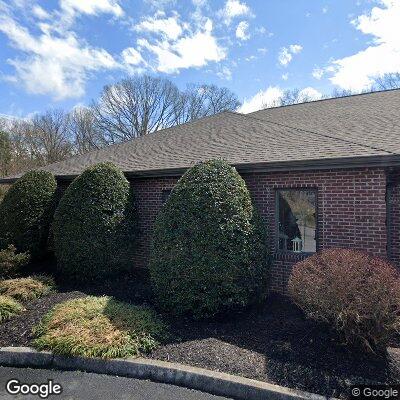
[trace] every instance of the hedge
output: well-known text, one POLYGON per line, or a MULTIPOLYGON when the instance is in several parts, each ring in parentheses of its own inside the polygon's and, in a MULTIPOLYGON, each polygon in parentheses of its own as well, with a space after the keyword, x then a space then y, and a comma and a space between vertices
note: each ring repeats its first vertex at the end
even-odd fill
POLYGON ((191 314, 196 318, 209 317, 228 310, 245 306, 263 298, 267 285, 266 239, 263 224, 252 203, 251 198, 245 183, 236 170, 224 161, 212 160, 197 165, 188 170, 178 182, 156 220, 152 245, 150 264, 150 274, 155 294, 161 307, 175 314, 191 314))
POLYGON ((6 194, 3 200, 0 204, 0 250, 5 248, 11 244, 15 245, 18 252, 29 252, 34 259, 43 256, 46 252, 47 242, 50 222, 52 218, 54 202, 54 197, 57 186, 55 178, 51 173, 44 171, 30 171, 25 174, 13 184, 6 194))
POLYGON ((80 280, 95 279, 112 274, 127 268, 130 264, 135 235, 135 212, 129 183, 119 169, 111 163, 102 163, 87 169, 69 185, 60 201, 55 214, 53 227, 54 243, 58 271, 70 278, 80 280))

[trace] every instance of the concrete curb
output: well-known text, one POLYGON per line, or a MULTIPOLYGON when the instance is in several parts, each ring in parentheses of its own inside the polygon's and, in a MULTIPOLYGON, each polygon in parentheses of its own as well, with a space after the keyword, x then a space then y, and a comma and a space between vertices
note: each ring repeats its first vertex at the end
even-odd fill
POLYGON ((291 389, 254 380, 184 365, 143 358, 115 359, 104 360, 96 358, 66 357, 55 355, 49 352, 40 352, 28 347, 1 347, 0 352, 0 365, 5 366, 68 370, 77 370, 101 374, 114 375, 143 379, 180 386, 205 392, 216 395, 229 397, 240 400, 281 400, 298 399, 321 400, 327 398, 318 395, 291 389))

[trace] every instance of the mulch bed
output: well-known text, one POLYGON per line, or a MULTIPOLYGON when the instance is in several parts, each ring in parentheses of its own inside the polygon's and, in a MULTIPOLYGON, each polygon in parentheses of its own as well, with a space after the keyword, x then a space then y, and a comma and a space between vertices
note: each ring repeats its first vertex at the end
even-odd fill
MULTIPOLYGON (((261 307, 255 308, 242 313, 231 314, 217 320, 203 321, 196 321, 185 319, 178 320, 165 317, 170 327, 171 338, 147 356, 151 358, 190 365, 228 373, 330 396, 346 398, 350 396, 349 386, 356 384, 381 384, 400 383, 400 350, 391 349, 384 358, 363 355, 338 344, 338 338, 325 326, 306 319, 300 311, 284 297, 273 296, 261 307)), ((0 325, 0 346, 29 346, 31 339, 31 331, 45 313, 56 303, 90 294, 99 295, 114 295, 117 299, 137 304, 151 304, 151 290, 143 277, 123 277, 105 286, 78 287, 61 285, 58 292, 25 305, 28 311, 0 325)))

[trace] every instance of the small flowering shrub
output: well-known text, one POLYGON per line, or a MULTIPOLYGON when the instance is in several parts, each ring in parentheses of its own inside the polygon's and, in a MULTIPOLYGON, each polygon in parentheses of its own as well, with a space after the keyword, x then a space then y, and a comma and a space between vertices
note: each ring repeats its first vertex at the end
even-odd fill
POLYGON ((394 267, 386 261, 372 256, 364 252, 347 249, 329 249, 316 254, 296 264, 291 275, 288 288, 291 298, 305 313, 309 317, 317 320, 326 322, 341 334, 346 344, 361 346, 365 349, 375 352, 385 351, 388 343, 393 334, 400 330, 400 282, 398 274, 394 267))
POLYGON ((15 276, 20 270, 23 267, 29 263, 30 257, 29 253, 21 253, 17 254, 16 249, 14 245, 10 245, 5 249, 0 251, 0 279, 9 278, 15 276))

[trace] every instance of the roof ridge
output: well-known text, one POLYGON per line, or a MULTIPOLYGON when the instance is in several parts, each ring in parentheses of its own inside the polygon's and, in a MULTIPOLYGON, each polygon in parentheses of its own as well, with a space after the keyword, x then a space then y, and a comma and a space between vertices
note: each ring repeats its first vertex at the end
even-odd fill
POLYGON ((236 114, 256 120, 260 122, 266 122, 280 126, 292 129, 313 134, 319 136, 332 139, 341 141, 345 143, 353 144, 361 146, 369 149, 386 152, 386 153, 394 155, 399 155, 398 153, 394 152, 381 148, 364 144, 359 142, 345 139, 335 136, 333 136, 313 131, 306 129, 284 124, 269 120, 264 119, 260 119, 249 114, 244 114, 236 113, 236 114))
POLYGON ((313 100, 303 102, 299 103, 271 107, 263 108, 259 110, 253 111, 249 113, 243 115, 248 115, 258 113, 264 111, 277 109, 293 107, 322 102, 345 99, 354 97, 371 95, 376 94, 396 91, 400 91, 400 88, 393 88, 395 89, 390 89, 380 90, 362 93, 358 93, 342 96, 336 97, 324 98, 313 100))

